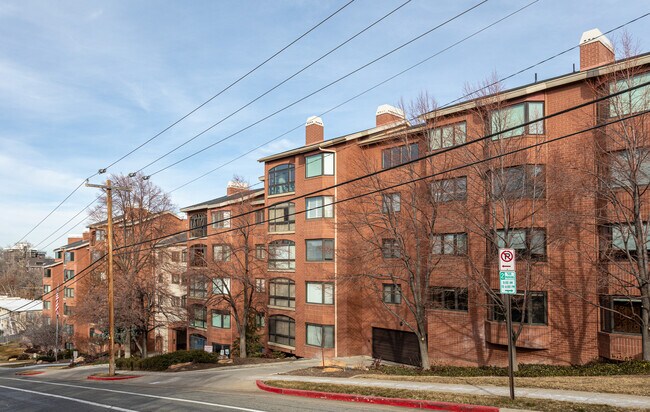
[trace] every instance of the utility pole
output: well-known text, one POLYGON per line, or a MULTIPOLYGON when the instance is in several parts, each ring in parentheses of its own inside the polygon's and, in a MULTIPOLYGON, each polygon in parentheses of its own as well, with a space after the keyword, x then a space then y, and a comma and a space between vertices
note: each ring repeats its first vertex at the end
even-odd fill
POLYGON ((91 187, 103 189, 106 193, 107 199, 107 268, 108 294, 108 308, 109 312, 108 316, 109 324, 109 376, 115 376, 115 361, 114 346, 115 336, 114 313, 114 299, 113 276, 113 231, 112 208, 112 190, 130 191, 130 188, 122 187, 113 187, 109 178, 104 185, 99 185, 86 183, 85 187, 91 187))

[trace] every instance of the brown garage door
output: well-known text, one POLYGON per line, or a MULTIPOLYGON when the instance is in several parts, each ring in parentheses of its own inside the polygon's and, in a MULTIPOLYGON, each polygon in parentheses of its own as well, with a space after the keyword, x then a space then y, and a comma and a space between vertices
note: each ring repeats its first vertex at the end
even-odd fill
POLYGON ((373 358, 418 366, 421 366, 421 359, 419 351, 418 339, 415 333, 402 331, 379 328, 372 328, 372 354, 373 358))

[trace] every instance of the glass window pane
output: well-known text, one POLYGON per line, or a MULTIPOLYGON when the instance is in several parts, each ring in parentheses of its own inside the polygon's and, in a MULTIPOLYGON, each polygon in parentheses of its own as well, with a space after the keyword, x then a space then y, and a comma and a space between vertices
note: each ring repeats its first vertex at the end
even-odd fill
POLYGON ((334 154, 332 153, 324 153, 323 156, 323 174, 328 175, 333 175, 334 173, 334 154))
POLYGON ((317 155, 311 156, 306 157, 306 177, 318 176, 322 174, 323 162, 322 155, 321 154, 317 155))
POLYGON ((307 283, 307 303, 322 303, 323 291, 323 285, 319 283, 307 283))
MULTIPOLYGON (((544 102, 528 102, 528 109, 529 121, 535 120, 544 117, 544 102)), ((528 126, 529 130, 529 134, 543 134, 544 132, 543 121, 538 121, 540 122, 533 123, 528 126)))
POLYGON ((323 285, 324 287, 324 302, 322 303, 329 304, 333 304, 334 302, 334 285, 330 283, 328 283, 323 285))
POLYGON ((447 126, 442 128, 442 146, 443 148, 450 147, 454 145, 454 127, 452 126, 447 126))
POLYGON ((466 123, 464 122, 455 126, 456 130, 455 131, 455 144, 460 144, 465 143, 466 139, 466 123))
POLYGON ((322 199, 324 199, 323 203, 324 205, 324 214, 323 212, 324 217, 328 218, 332 218, 334 214, 334 207, 333 203, 334 199, 332 196, 326 196, 322 199))
POLYGON ((315 197, 313 198, 309 198, 306 200, 307 216, 308 219, 314 218, 318 218, 322 217, 322 213, 323 199, 322 197, 315 197))
POLYGON ((312 325, 307 325, 307 344, 317 346, 321 346, 322 344, 322 330, 320 326, 312 325))
POLYGON ((430 150, 436 150, 441 148, 442 131, 441 128, 437 128, 430 131, 429 140, 429 144, 430 150))

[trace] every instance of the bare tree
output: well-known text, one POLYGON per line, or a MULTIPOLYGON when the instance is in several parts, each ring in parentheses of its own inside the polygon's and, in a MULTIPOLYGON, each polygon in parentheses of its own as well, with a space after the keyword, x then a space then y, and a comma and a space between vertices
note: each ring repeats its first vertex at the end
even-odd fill
POLYGON ((27 299, 36 299, 42 290, 42 269, 34 265, 36 262, 36 257, 31 255, 34 251, 29 243, 22 243, 14 247, 0 248, 0 294, 15 297, 21 297, 27 299))

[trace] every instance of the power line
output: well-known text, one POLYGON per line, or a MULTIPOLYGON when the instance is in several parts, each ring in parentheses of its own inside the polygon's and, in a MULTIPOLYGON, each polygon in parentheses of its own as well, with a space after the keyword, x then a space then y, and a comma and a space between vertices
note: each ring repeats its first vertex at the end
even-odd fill
POLYGON ((243 110, 286 83, 311 67, 353 40, 390 16, 411 2, 413 0, 408 0, 403 3, 347 39, 299 70, 245 104, 202 131, 160 156, 150 162, 132 174, 140 172, 158 162, 196 139, 243 110))
MULTIPOLYGON (((97 197, 89 203, 82 209, 69 219, 56 229, 49 235, 34 246, 35 249, 55 234, 66 225, 77 217, 91 206, 91 205, 101 198, 97 197)), ((58 236, 60 237, 55 238, 52 242, 43 247, 46 248, 48 247, 57 240, 62 236, 58 236)), ((73 226, 76 227, 78 223, 73 226)))
POLYGON ((398 46, 365 64, 346 74, 293 102, 279 109, 249 125, 199 150, 145 176, 144 179, 147 179, 182 162, 191 158, 244 131, 249 129, 258 124, 272 117, 322 91, 345 79, 394 53, 438 29, 468 13, 489 0, 482 0, 482 1, 426 31, 406 42, 398 46))

